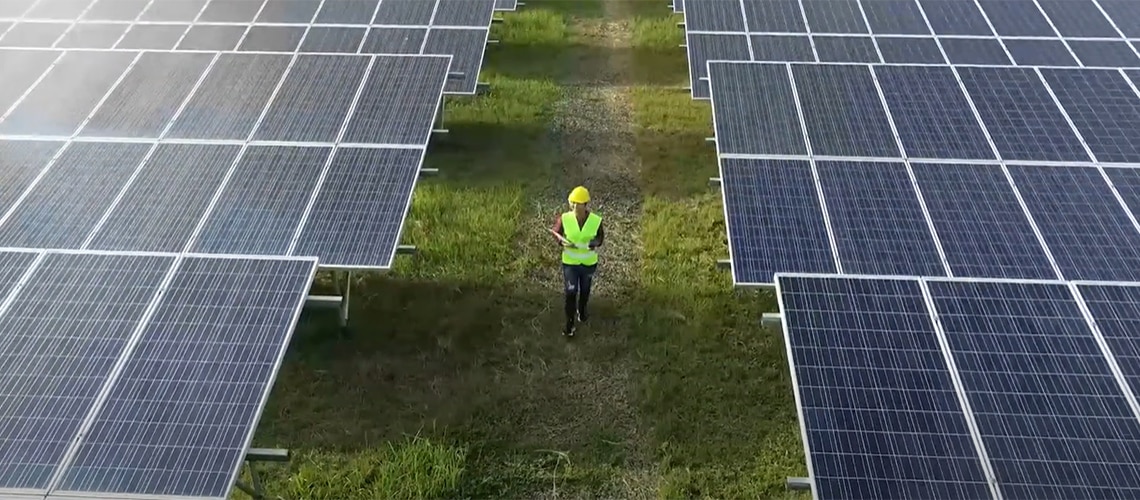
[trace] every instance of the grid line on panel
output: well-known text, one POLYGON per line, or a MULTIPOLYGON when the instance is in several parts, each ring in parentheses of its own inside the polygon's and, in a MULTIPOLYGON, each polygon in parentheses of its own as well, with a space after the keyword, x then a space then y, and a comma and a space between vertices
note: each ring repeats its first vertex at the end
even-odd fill
MULTIPOLYGON (((744 30, 747 31, 749 27, 749 21, 746 8, 745 7, 744 0, 739 0, 737 2, 741 12, 742 20, 744 24, 744 30)), ((747 44, 749 55, 749 60, 754 61, 756 60, 755 52, 753 47, 751 35, 745 35, 745 40, 747 44)))
MULTIPOLYGON (((434 24, 435 19, 438 13, 439 5, 442 0, 434 0, 434 3, 431 17, 431 21, 428 25, 434 24)), ((427 45, 428 36, 431 32, 431 28, 429 27, 428 31, 425 35, 420 47, 419 54, 423 54, 426 49, 427 45)))
POLYGON ((808 155, 810 169, 824 222, 824 226, 829 240, 829 244, 836 267, 836 272, 843 273, 843 268, 837 242, 831 223, 831 218, 829 214, 822 186, 816 165, 815 154, 808 131, 800 97, 798 91, 795 76, 791 64, 784 64, 791 84, 793 98, 805 145, 808 155))
POLYGON ((930 213, 909 162, 907 150, 901 140, 896 124, 874 68, 870 68, 871 78, 884 110, 890 127, 903 160, 904 165, 921 210, 944 270, 947 276, 954 276, 948 261, 939 235, 931 217, 930 213))
POLYGON ((88 4, 82 11, 57 38, 52 44, 51 47, 56 47, 60 41, 64 39, 70 31, 74 30, 77 23, 95 4, 97 0, 89 0, 88 4))
POLYGON ((1094 163, 1099 161, 1097 156, 1089 146, 1081 132, 1073 121, 1068 112, 1061 103, 1048 81, 1044 77, 1039 68, 1033 68, 1034 73, 1052 99, 1054 104, 1066 121, 1074 134, 1076 136, 1085 152, 1094 163))
MULTIPOLYGON (((1034 4, 1038 9, 1056 36, 1075 59, 1083 66, 1083 62, 1080 62, 1080 59, 1073 50, 1053 21, 1048 13, 1037 0, 1032 0, 1034 4)), ((1011 61, 1013 60, 1010 54, 1011 61)))
POLYGON ((871 43, 878 58, 878 62, 885 62, 881 49, 879 48, 877 40, 874 36, 874 30, 871 25, 869 18, 864 7, 863 2, 857 0, 856 4, 858 8, 867 30, 867 32, 870 36, 871 43))
POLYGON ((1067 286, 1083 316, 1088 327, 1119 386, 1129 405, 1135 418, 1140 419, 1140 407, 1134 390, 1117 362, 1116 355, 1110 346, 1106 337, 1095 320, 1076 283, 1070 281, 1067 286))
MULTIPOLYGON (((797 0, 801 16, 804 22, 805 31, 812 50, 814 61, 820 61, 817 48, 815 46, 814 37, 811 36, 813 32, 811 23, 807 16, 806 9, 802 1, 797 0)), ((797 97, 797 107, 799 106, 797 97)), ((806 135, 806 128, 805 130, 805 137, 806 135)))

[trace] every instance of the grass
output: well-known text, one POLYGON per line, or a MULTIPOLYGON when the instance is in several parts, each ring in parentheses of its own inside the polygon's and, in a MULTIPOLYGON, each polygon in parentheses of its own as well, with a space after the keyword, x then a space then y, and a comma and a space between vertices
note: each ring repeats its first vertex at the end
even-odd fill
POLYGON ((776 309, 771 294, 733 290, 730 277, 713 265, 727 254, 720 196, 705 185, 716 172, 708 105, 689 99, 683 37, 663 0, 532 0, 494 29, 501 44, 489 48, 482 78, 493 88, 488 96, 449 100, 446 117, 451 134, 433 144, 427 162, 444 174, 419 184, 404 240, 419 247, 420 255, 400 259, 392 275, 362 277, 353 290, 352 336, 338 337, 329 314, 305 313, 255 437, 256 446, 290 448, 295 456, 289 464, 265 468, 266 489, 273 496, 310 499, 536 498, 792 498, 783 488, 784 477, 805 473, 783 344, 777 332, 759 328, 760 313, 776 309), (637 203, 622 230, 607 237, 631 250, 602 263, 629 270, 601 276, 591 325, 571 343, 557 334, 561 316, 557 253, 540 227, 551 222, 574 175, 566 138, 557 128, 573 93, 595 85, 618 85, 629 110, 637 203), (629 66, 614 72, 613 60, 629 66))

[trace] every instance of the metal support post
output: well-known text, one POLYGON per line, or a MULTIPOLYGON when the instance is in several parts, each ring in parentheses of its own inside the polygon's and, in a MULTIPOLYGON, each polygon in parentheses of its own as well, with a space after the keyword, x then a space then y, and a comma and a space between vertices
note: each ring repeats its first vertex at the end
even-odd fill
POLYGON ((477 95, 483 95, 487 94, 490 90, 489 84, 484 82, 479 82, 481 83, 477 83, 476 92, 477 95))
POLYGON ((763 326, 779 326, 782 322, 782 316, 778 313, 762 313, 761 324, 763 326))
POLYGON ((731 269, 732 265, 731 264, 731 260, 727 259, 718 259, 717 262, 717 268, 720 269, 731 269))
POLYGON ((503 18, 499 17, 494 17, 496 18, 492 18, 491 23, 494 24, 501 24, 504 22, 503 18))
POLYGON ((786 485, 787 489, 792 490, 811 490, 811 483, 809 478, 795 477, 787 477, 786 480, 786 485))
POLYGON ((288 462, 290 459, 289 451, 284 449, 268 449, 252 448, 247 451, 245 459, 250 477, 250 485, 240 480, 235 481, 235 487, 244 492, 255 500, 266 500, 267 498, 262 487, 257 471, 254 464, 258 462, 288 462))
POLYGON ((708 183, 711 189, 712 188, 719 188, 721 185, 721 179, 716 177, 710 177, 708 183))
POLYGON ((450 132, 447 129, 443 128, 444 122, 444 113, 446 102, 446 97, 441 96, 436 116, 436 125, 431 132, 434 134, 446 134, 450 132))
POLYGON ((420 168, 420 176, 425 177, 439 175, 439 168, 420 168))

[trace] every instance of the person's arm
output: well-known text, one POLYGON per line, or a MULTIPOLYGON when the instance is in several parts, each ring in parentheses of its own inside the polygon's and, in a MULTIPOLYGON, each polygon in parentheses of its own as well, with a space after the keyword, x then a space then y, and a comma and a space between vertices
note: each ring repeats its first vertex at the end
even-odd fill
POLYGON ((561 214, 556 219, 555 223, 551 230, 552 234, 561 245, 565 245, 565 233, 562 221, 561 214))
POLYGON ((599 225, 598 231, 593 241, 591 241, 590 246, 591 248, 595 248, 599 247, 603 245, 605 236, 604 231, 604 225, 600 224, 599 225))

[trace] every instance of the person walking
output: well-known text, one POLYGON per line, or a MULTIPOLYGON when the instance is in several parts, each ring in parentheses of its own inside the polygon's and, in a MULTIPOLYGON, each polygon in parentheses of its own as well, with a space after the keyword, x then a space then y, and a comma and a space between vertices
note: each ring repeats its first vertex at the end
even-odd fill
POLYGON ((583 324, 588 318, 587 306, 594 274, 597 268, 598 258, 596 249, 604 243, 604 233, 601 216, 589 210, 590 194, 584 186, 577 186, 568 195, 570 210, 559 215, 551 231, 562 246, 562 266, 564 281, 566 322, 562 333, 567 336, 573 336, 576 328, 576 321, 583 324))

